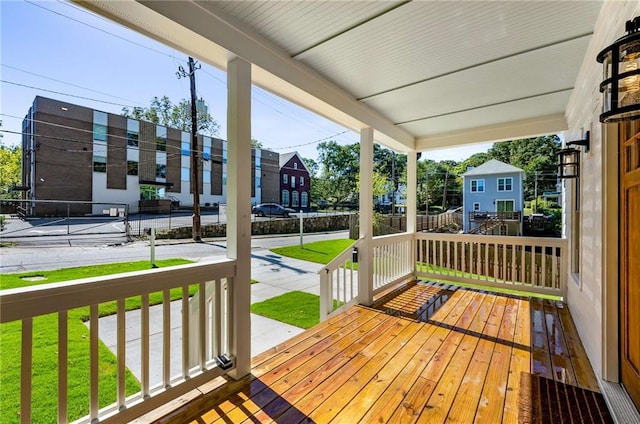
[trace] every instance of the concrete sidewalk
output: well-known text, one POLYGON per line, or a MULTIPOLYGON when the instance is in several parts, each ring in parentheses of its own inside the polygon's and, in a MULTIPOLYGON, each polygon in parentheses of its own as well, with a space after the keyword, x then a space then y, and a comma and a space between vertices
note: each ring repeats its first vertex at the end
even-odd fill
MULTIPOLYGON (((319 277, 317 273, 322 267, 322 265, 276 255, 267 249, 257 249, 252 252, 252 278, 259 282, 251 286, 251 304, 297 290, 319 295, 319 277)), ((252 357, 304 331, 303 329, 260 316, 251 313, 252 336, 252 357)), ((162 382, 162 346, 163 334, 162 305, 157 305, 150 308, 150 383, 152 387, 162 382)), ((141 380, 141 369, 140 310, 126 312, 126 350, 125 359, 127 367, 137 378, 141 380)), ((181 301, 171 302, 171 376, 181 374, 182 357, 181 301)), ((99 319, 99 338, 115 353, 117 349, 117 331, 116 314, 99 319)))

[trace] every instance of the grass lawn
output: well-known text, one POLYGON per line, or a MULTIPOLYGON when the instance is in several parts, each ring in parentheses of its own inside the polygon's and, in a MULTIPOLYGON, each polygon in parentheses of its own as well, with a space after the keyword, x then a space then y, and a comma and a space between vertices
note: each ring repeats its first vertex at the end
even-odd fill
POLYGON ((305 329, 310 328, 319 323, 320 300, 318 296, 309 293, 298 291, 293 291, 261 302, 252 304, 251 311, 256 314, 305 329))
MULTIPOLYGON (((57 422, 57 396, 58 318, 57 313, 34 318, 33 323, 32 422, 42 423, 57 422)), ((89 307, 68 311, 68 416, 71 421, 88 414, 89 398, 89 330, 83 323, 89 315, 89 307)), ((21 328, 21 322, 12 322, 0 325, 0 411, 2 411, 1 423, 19 423, 21 328)), ((149 269, 148 261, 123 263, 14 274, 2 274, 0 287, 4 289, 71 280, 80 278, 149 269), (40 276, 47 279, 39 281, 26 281, 19 277, 40 276)), ((116 375, 117 365, 116 358, 101 341, 99 348, 100 366, 99 390, 101 407, 111 404, 116 400, 117 379, 116 375)), ((140 390, 139 381, 127 370, 126 383, 127 395, 134 394, 140 390)), ((100 304, 99 311, 101 316, 116 312, 116 302, 100 304)), ((191 263, 190 261, 178 259, 156 261, 157 266, 162 267, 191 263)), ((127 310, 140 308, 140 297, 125 300, 127 310)), ((152 293, 150 297, 150 304, 159 304, 162 300, 162 293, 152 293)), ((182 289, 176 289, 171 292, 171 299, 180 299, 182 289)), ((192 294, 197 291, 197 284, 189 287, 192 294)))
POLYGON ((302 248, 298 245, 270 249, 272 252, 284 256, 316 263, 327 264, 351 245, 355 242, 350 239, 334 239, 303 244, 302 248))

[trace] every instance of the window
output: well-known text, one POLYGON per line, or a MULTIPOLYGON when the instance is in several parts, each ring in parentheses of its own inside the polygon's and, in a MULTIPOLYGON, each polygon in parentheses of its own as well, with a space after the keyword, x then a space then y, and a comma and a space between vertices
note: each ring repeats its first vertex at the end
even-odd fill
POLYGON ((304 177, 302 176, 300 176, 300 184, 299 184, 301 187, 304 186, 304 177))
POLYGON ((156 167, 156 178, 166 179, 166 165, 161 165, 157 164, 156 167))
POLYGON ((139 143, 139 133, 127 132, 127 145, 133 147, 138 147, 139 143))
POLYGON ((515 202, 514 200, 497 200, 496 204, 497 212, 514 212, 515 202))
POLYGON ((181 181, 188 182, 190 181, 190 172, 189 174, 190 168, 186 167, 181 167, 181 181))
POLYGON ((131 147, 139 147, 139 121, 128 118, 127 121, 127 145, 131 147))
POLYGON ((206 160, 210 160, 211 158, 211 146, 204 146, 203 153, 203 159, 206 160))
POLYGON ((289 183, 288 182, 288 176, 287 174, 283 174, 283 178, 282 182, 285 184, 289 183))
POLYGON ((478 180, 471 180, 471 192, 484 192, 484 179, 480 179, 478 180))
POLYGON ((498 191, 512 191, 513 187, 513 179, 510 177, 506 178, 498 178, 498 191))
POLYGON ((476 211, 480 211, 480 203, 478 202, 474 202, 473 205, 473 210, 476 211))
POLYGON ((298 165, 297 162, 293 162, 295 163, 292 165, 294 165, 294 169, 298 169, 298 165))
POLYGON ((287 190, 283 190, 282 193, 282 205, 286 207, 287 206, 289 206, 289 191, 287 190))
POLYGON ((203 173, 203 183, 210 184, 211 182, 211 171, 209 170, 204 170, 203 173))
POLYGON ((94 111, 93 116, 93 140, 98 141, 107 142, 107 131, 108 117, 107 113, 96 111, 94 111))
POLYGON ((308 206, 308 196, 307 192, 302 192, 301 195, 301 205, 304 209, 305 208, 308 206))
POLYGON ((96 157, 94 155, 93 170, 95 172, 99 172, 104 173, 107 171, 106 168, 106 158, 96 157))
POLYGON ((291 187, 294 188, 296 187, 296 181, 295 176, 292 176, 291 181, 291 187))
POLYGON ((156 150, 166 152, 167 136, 167 128, 162 126, 156 126, 156 150))
POLYGON ((127 161, 127 175, 137 176, 138 174, 138 162, 132 161, 127 161))
POLYGON ((182 140, 181 145, 181 155, 184 156, 190 156, 190 145, 189 141, 182 140))
POLYGON ((297 191, 293 191, 292 194, 292 202, 291 206, 294 207, 298 207, 299 205, 299 194, 297 191))

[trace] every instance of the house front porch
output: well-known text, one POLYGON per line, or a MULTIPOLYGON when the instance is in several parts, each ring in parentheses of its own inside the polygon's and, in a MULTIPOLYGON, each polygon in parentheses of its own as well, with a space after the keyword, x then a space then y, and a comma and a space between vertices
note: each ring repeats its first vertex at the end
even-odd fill
POLYGON ((212 423, 235 422, 346 422, 430 422, 547 422, 562 415, 565 422, 612 422, 599 390, 597 381, 574 326, 569 309, 560 302, 419 282, 380 299, 373 307, 353 306, 299 335, 253 358, 251 375, 236 381, 219 378, 136 421, 212 423), (448 294, 439 305, 416 319, 408 318, 410 312, 425 312, 424 305, 433 305, 442 293, 448 294))

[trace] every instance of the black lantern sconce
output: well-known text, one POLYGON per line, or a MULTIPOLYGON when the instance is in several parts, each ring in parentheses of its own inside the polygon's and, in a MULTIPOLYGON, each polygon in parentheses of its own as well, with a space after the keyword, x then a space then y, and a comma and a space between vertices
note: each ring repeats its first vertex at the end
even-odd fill
POLYGON ((568 142, 566 145, 567 147, 561 150, 558 155, 559 161, 558 178, 562 179, 579 178, 580 160, 580 156, 581 150, 577 149, 571 146, 581 146, 585 147, 585 152, 588 152, 590 148, 590 132, 586 131, 585 139, 568 142))
POLYGON ((640 118, 640 16, 626 22, 625 28, 628 33, 617 40, 611 45, 602 50, 597 56, 597 61, 603 64, 603 73, 604 79, 600 85, 600 91, 603 95, 603 112, 600 116, 600 123, 616 122, 640 118))

